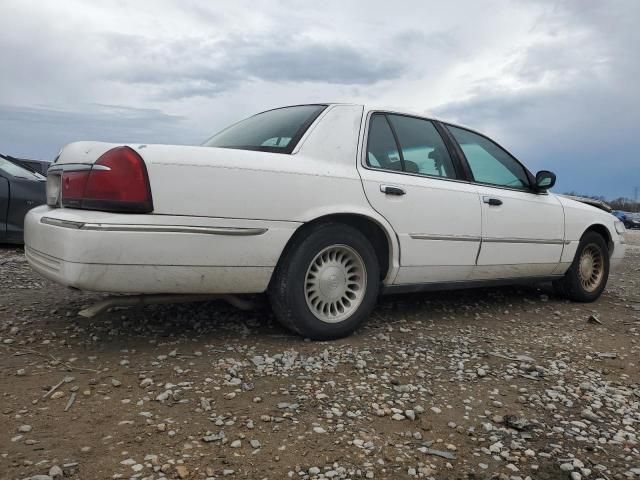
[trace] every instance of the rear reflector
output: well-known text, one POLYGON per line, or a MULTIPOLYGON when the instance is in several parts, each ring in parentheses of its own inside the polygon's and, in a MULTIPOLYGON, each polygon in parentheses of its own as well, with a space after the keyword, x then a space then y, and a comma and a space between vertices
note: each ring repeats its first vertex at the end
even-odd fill
POLYGON ((117 212, 147 213, 153 210, 152 199, 146 166, 142 158, 131 148, 122 146, 112 149, 103 154, 89 170, 77 171, 64 171, 62 177, 62 205, 70 207, 117 212))
POLYGON ((80 206, 83 196, 87 179, 88 179, 90 170, 85 170, 81 171, 72 171, 63 173, 61 189, 62 193, 63 202, 65 206, 80 206))

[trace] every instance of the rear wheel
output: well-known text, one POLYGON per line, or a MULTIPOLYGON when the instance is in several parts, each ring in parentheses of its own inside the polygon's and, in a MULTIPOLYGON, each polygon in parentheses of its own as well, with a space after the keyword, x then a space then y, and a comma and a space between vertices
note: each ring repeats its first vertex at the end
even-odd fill
POLYGON ((607 245, 603 237, 595 232, 587 232, 580 241, 573 263, 562 279, 554 281, 554 289, 571 300, 582 302, 592 302, 599 298, 607 283, 609 271, 609 254, 607 245))
POLYGON ((306 337, 318 340, 332 339, 347 336, 360 326, 369 315, 375 304, 379 289, 379 267, 375 251, 366 237, 356 229, 343 224, 327 223, 318 225, 295 239, 279 263, 269 288, 269 295, 273 309, 279 321, 288 328, 306 337))

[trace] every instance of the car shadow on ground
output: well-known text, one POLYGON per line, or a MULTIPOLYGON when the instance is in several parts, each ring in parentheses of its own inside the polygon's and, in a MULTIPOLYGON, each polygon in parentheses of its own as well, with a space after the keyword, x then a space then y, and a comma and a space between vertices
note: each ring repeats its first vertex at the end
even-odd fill
MULTIPOLYGON (((286 337, 294 346, 305 340, 282 327, 276 320, 265 297, 254 297, 256 308, 250 311, 240 310, 222 301, 198 302, 121 308, 117 307, 89 319, 76 316, 79 309, 103 297, 84 297, 81 293, 81 297, 67 304, 66 313, 61 310, 59 315, 50 322, 74 333, 75 337, 88 342, 96 338, 101 351, 123 348, 123 342, 129 345, 146 343, 150 338, 166 343, 188 340, 202 342, 246 342, 248 338, 265 344, 286 337)), ((510 309, 524 307, 541 301, 560 302, 565 301, 553 295, 549 285, 483 288, 437 292, 386 295, 380 297, 378 304, 367 322, 352 336, 339 341, 349 343, 376 333, 399 321, 406 322, 409 327, 413 320, 428 320, 436 326, 454 321, 464 322, 481 312, 501 313, 510 309)))

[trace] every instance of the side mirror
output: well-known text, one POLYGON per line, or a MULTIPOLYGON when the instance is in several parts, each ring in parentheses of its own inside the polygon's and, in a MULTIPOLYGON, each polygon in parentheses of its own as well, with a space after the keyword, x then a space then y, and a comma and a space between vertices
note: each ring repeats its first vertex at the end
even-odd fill
POLYGON ((535 183, 537 190, 541 191, 545 191, 551 188, 555 185, 556 181, 556 176, 553 172, 542 170, 537 173, 536 176, 535 183))

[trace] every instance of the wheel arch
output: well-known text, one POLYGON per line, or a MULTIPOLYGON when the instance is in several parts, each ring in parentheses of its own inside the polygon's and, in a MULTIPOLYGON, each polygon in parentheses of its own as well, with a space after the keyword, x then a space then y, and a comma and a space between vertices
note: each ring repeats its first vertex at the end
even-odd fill
POLYGON ((595 223, 587 227, 581 236, 582 237, 589 232, 593 232, 601 235, 604 239, 607 245, 610 257, 613 254, 614 246, 612 235, 608 228, 603 224, 599 223, 595 223))
POLYGON ((335 212, 333 213, 326 213, 312 217, 297 228, 286 244, 278 260, 278 264, 285 257, 295 240, 315 226, 322 223, 341 223, 357 229, 371 242, 378 258, 382 281, 386 284, 392 283, 397 274, 399 266, 399 245, 397 237, 390 225, 383 219, 374 217, 366 213, 360 212, 335 212))

